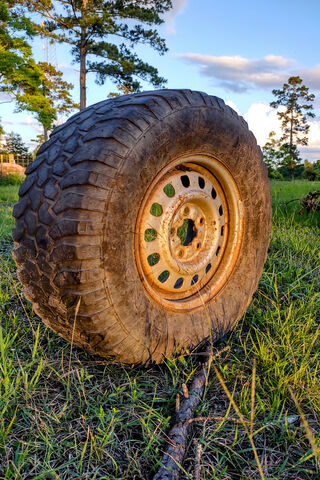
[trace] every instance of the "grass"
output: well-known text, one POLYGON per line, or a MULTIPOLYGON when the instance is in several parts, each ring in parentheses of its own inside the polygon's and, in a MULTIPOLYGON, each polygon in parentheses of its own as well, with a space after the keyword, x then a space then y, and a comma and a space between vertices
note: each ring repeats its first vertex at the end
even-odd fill
MULTIPOLYGON (((273 182, 272 187, 274 207, 273 231, 267 263, 257 291, 246 314, 234 330, 217 348, 230 347, 215 364, 217 375, 212 368, 204 396, 195 414, 209 419, 193 425, 181 479, 194 479, 195 458, 200 456, 200 478, 213 480, 256 479, 303 480, 320 478, 319 456, 320 380, 320 287, 319 283, 320 251, 319 247, 320 213, 298 215, 299 205, 296 201, 285 206, 284 202, 320 188, 320 183, 296 182, 273 182), (226 418, 242 418, 250 427, 231 421, 226 418), (254 449, 261 467, 259 472, 254 449), (222 421, 212 417, 225 417, 222 421)), ((181 357, 152 368, 130 367, 119 364, 107 364, 70 345, 45 327, 32 312, 31 305, 23 299, 10 254, 11 204, 16 198, 17 187, 0 187, 1 234, 0 295, 0 479, 63 479, 150 479, 158 469, 175 405, 175 398, 183 383, 188 384, 197 366, 197 356, 181 357)))

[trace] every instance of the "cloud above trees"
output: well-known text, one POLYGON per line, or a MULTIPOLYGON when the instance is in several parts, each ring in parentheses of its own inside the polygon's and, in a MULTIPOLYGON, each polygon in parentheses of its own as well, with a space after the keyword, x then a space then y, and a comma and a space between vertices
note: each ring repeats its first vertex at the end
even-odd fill
MULTIPOLYGON (((277 139, 281 137, 281 123, 277 115, 277 111, 284 108, 274 109, 264 102, 256 102, 251 104, 247 112, 243 116, 247 122, 250 129, 254 134, 260 147, 263 147, 267 140, 270 131, 275 131, 277 139)), ((299 150, 303 159, 307 158, 312 161, 320 159, 320 120, 315 119, 309 121, 310 129, 308 135, 309 141, 307 146, 298 146, 299 150)), ((241 114, 236 104, 230 100, 225 102, 238 113, 241 114)))
POLYGON ((320 65, 313 68, 299 67, 295 60, 275 55, 268 55, 262 58, 254 59, 250 59, 240 56, 212 56, 193 53, 178 54, 178 57, 197 66, 202 74, 212 79, 216 85, 233 92, 240 93, 248 91, 256 88, 268 90, 281 86, 291 75, 299 75, 307 86, 312 90, 320 90, 320 65))
POLYGON ((182 12, 185 7, 187 3, 187 0, 173 0, 172 5, 174 6, 169 11, 165 13, 164 17, 165 23, 165 34, 167 35, 171 35, 176 33, 175 24, 175 17, 182 12))

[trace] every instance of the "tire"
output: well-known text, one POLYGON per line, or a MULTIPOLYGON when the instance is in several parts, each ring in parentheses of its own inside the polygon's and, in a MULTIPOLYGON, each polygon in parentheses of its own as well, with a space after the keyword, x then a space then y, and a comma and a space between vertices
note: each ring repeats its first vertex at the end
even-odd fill
POLYGON ((18 277, 23 285, 25 297, 32 302, 34 310, 48 326, 64 338, 95 354, 131 364, 156 362, 197 345, 210 336, 216 341, 232 328, 247 309, 262 272, 268 248, 271 224, 271 201, 267 173, 260 150, 245 121, 219 98, 190 90, 161 90, 118 97, 93 105, 73 116, 63 125, 54 130, 49 141, 41 146, 36 159, 26 170, 27 176, 19 191, 20 199, 13 211, 16 222, 13 232, 14 246, 13 255, 18 267, 18 277), (150 230, 156 231, 156 239, 148 237, 150 230))

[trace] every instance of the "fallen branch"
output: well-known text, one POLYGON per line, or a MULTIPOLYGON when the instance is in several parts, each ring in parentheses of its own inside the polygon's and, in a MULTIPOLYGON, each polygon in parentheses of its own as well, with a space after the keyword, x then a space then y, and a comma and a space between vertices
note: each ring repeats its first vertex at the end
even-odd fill
POLYGON ((305 208, 306 209, 308 214, 311 211, 320 211, 320 190, 313 192, 309 192, 307 196, 306 197, 301 199, 300 204, 301 204, 301 208, 299 212, 300 216, 301 215, 305 208))
POLYGON ((205 353, 206 360, 201 369, 192 382, 190 389, 184 384, 182 388, 183 392, 183 396, 182 401, 177 395, 175 422, 168 434, 168 444, 162 459, 162 465, 152 480, 178 480, 181 469, 186 447, 188 431, 194 421, 204 421, 200 419, 193 418, 194 412, 200 401, 207 381, 208 374, 212 360, 216 358, 231 347, 225 348, 213 355, 211 352, 211 346, 208 346, 205 353))

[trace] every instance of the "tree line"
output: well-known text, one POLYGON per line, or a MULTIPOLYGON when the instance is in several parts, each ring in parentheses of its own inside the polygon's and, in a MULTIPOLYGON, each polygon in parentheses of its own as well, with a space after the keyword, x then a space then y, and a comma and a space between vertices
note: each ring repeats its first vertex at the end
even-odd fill
MULTIPOLYGON (((162 55, 168 50, 165 42, 156 29, 163 21, 162 15, 172 8, 172 0, 60 0, 0 0, 0 94, 0 104, 7 101, 15 103, 16 111, 29 111, 42 127, 42 133, 35 140, 38 145, 48 139, 48 133, 54 126, 58 116, 86 107, 86 90, 87 74, 94 73, 96 84, 103 85, 108 79, 116 85, 117 91, 108 96, 139 91, 145 81, 157 88, 164 86, 166 82, 156 68, 143 61, 135 51, 136 44, 145 44, 162 55), (74 63, 79 66, 79 102, 75 102, 70 94, 74 84, 66 82, 57 67, 45 61, 36 61, 33 56, 32 43, 37 38, 68 45, 74 63)), ((320 178, 320 161, 312 164, 306 160, 304 165, 298 147, 308 144, 309 120, 314 117, 312 104, 314 97, 299 76, 291 76, 283 87, 272 91, 276 98, 270 105, 277 110, 277 114, 281 122, 282 136, 277 138, 275 132, 271 132, 263 150, 264 159, 268 167, 269 176, 273 178, 292 178, 304 175, 311 180, 320 178)), ((3 152, 14 153, 17 160, 22 159, 23 142, 20 136, 12 132, 2 147, 3 152)), ((0 126, 0 135, 4 131, 0 126)))

